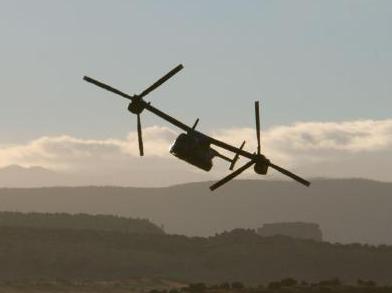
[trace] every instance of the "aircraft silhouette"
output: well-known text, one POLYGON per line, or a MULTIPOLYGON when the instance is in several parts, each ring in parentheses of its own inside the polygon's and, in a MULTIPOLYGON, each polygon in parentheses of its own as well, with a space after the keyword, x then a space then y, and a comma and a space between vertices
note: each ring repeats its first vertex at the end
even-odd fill
POLYGON ((244 171, 252 166, 257 174, 265 175, 270 167, 306 186, 310 186, 310 182, 287 170, 279 166, 274 164, 261 153, 259 101, 255 101, 255 114, 256 126, 257 148, 256 152, 252 153, 244 150, 245 140, 239 148, 216 139, 196 130, 199 120, 198 118, 192 127, 191 127, 174 118, 151 105, 151 103, 143 100, 145 96, 157 88, 184 68, 181 63, 138 95, 129 95, 104 83, 86 76, 82 77, 86 81, 111 92, 119 95, 131 101, 128 106, 128 110, 137 115, 137 125, 139 149, 140 156, 144 155, 141 120, 141 114, 145 109, 151 112, 186 132, 178 136, 170 150, 170 153, 182 160, 206 171, 210 171, 213 166, 213 158, 218 157, 231 163, 229 169, 233 170, 236 163, 241 155, 251 160, 211 186, 210 189, 214 190, 233 179, 244 171), (211 145, 213 145, 234 153, 233 159, 231 159, 212 148, 211 145))

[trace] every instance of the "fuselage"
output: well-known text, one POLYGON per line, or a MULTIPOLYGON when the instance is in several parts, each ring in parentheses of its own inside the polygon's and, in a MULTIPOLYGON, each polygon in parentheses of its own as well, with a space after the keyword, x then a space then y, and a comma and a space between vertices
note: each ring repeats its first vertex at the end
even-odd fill
POLYGON ((214 157, 216 152, 210 147, 210 143, 204 139, 204 137, 199 135, 195 132, 193 133, 184 133, 179 135, 170 149, 170 153, 178 158, 206 171, 210 171, 213 166, 212 160, 214 157))

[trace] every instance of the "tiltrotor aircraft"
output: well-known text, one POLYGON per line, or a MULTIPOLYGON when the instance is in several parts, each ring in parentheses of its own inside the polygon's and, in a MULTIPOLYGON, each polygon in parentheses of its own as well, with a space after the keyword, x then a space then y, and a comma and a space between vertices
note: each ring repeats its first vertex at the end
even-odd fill
POLYGON ((144 156, 141 120, 141 114, 144 110, 148 110, 177 127, 185 131, 178 136, 171 148, 170 153, 182 160, 206 171, 210 171, 213 166, 213 158, 218 157, 230 163, 229 169, 233 170, 240 156, 250 159, 247 163, 211 186, 210 189, 214 190, 233 179, 244 171, 252 166, 257 174, 266 175, 269 167, 278 171, 304 185, 309 186, 310 182, 279 166, 274 164, 261 153, 260 128, 259 102, 255 101, 255 115, 256 125, 257 151, 252 153, 244 150, 245 141, 238 147, 223 142, 196 130, 199 119, 197 119, 192 128, 151 105, 151 102, 146 102, 143 98, 176 74, 184 67, 181 63, 149 87, 139 94, 135 95, 129 95, 106 84, 86 76, 82 77, 86 81, 111 92, 119 95, 129 100, 128 110, 132 113, 137 115, 137 123, 138 139, 140 156, 144 156), (232 159, 220 153, 211 146, 219 147, 235 154, 232 159))

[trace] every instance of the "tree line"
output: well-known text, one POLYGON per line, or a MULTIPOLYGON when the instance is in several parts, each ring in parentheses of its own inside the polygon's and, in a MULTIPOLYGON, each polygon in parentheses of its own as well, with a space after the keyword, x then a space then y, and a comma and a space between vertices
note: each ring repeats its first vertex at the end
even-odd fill
POLYGON ((96 230, 101 231, 115 231, 125 233, 161 234, 164 234, 163 229, 147 219, 143 219, 123 217, 111 215, 91 215, 85 214, 49 213, 33 213, 6 212, 0 212, 0 226, 17 227, 43 228, 54 229, 96 230))

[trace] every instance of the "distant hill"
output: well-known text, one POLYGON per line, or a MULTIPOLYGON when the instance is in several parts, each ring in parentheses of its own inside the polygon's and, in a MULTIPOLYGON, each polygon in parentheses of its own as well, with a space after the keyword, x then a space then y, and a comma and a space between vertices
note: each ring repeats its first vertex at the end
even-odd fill
POLYGON ((355 242, 392 244, 392 234, 389 227, 392 222, 392 183, 387 183, 357 179, 318 179, 313 181, 309 189, 291 181, 269 181, 263 180, 245 181, 234 181, 213 193, 208 190, 210 182, 194 183, 163 188, 86 187, 55 188, 0 189, 0 210, 7 211, 67 213, 108 214, 137 218, 147 218, 155 223, 164 224, 166 233, 206 236, 240 227, 247 228, 259 228, 265 223, 286 222, 308 222, 320 224, 325 241, 347 243, 355 242))
POLYGON ((310 223, 294 222, 289 223, 271 223, 265 224, 260 228, 257 229, 257 233, 261 236, 267 237, 280 235, 285 236, 301 239, 305 239, 318 241, 322 241, 322 232, 318 224, 310 223))
POLYGON ((135 234, 104 231, 58 230, 30 228, 0 227, 0 281, 16 280, 125 280, 141 278, 175 280, 182 282, 199 282, 218 283, 226 281, 240 281, 250 284, 259 284, 290 277, 299 280, 313 281, 328 280, 338 277, 345 282, 355 282, 359 279, 376 281, 380 284, 392 282, 392 246, 372 247, 358 244, 346 245, 332 244, 307 240, 300 240, 287 237, 274 237, 264 238, 249 230, 237 230, 207 238, 191 238, 183 236, 151 234, 135 234))
POLYGON ((36 228, 59 229, 86 230, 109 231, 115 231, 125 233, 154 234, 164 234, 164 231, 159 227, 146 219, 137 219, 106 215, 95 215, 79 214, 73 215, 62 213, 53 214, 41 213, 29 213, 7 212, 0 212, 0 227, 27 227, 36 228))
POLYGON ((45 186, 45 182, 52 182, 56 185, 60 184, 61 180, 59 175, 54 171, 49 170, 41 167, 34 167, 26 168, 16 165, 11 165, 0 169, 0 186, 5 187, 28 187, 45 186))
MULTIPOLYGON (((194 181, 204 181, 210 177, 205 173, 173 168, 169 172, 158 164, 155 170, 148 170, 148 177, 142 175, 137 172, 133 172, 128 170, 107 171, 107 170, 98 169, 94 172, 69 172, 58 170, 53 170, 40 167, 24 167, 17 165, 13 165, 0 168, 0 187, 13 188, 29 188, 42 187, 65 186, 79 186, 102 185, 129 186, 168 186, 174 182, 179 183, 194 181)), ((143 158, 148 161, 152 158, 143 158)), ((147 173, 145 171, 140 173, 147 173)), ((143 168, 143 165, 139 167, 143 168)))

